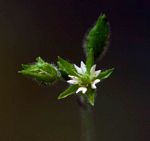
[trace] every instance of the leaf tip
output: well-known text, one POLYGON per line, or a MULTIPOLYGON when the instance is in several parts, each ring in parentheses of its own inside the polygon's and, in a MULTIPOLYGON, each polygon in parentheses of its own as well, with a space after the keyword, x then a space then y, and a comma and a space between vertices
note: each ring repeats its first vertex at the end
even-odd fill
POLYGON ((94 107, 94 103, 92 102, 90 102, 91 106, 94 107))
POLYGON ((59 100, 63 99, 67 97, 67 95, 63 95, 62 93, 56 98, 59 100))
POLYGON ((63 98, 59 95, 57 98, 59 100, 63 98))

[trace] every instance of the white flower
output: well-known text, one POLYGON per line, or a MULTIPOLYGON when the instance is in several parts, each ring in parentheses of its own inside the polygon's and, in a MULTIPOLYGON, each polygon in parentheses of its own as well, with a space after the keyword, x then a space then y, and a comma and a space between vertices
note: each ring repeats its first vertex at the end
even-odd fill
POLYGON ((86 66, 82 60, 81 62, 81 66, 79 67, 76 65, 74 65, 77 75, 75 76, 69 75, 69 76, 71 79, 67 81, 69 84, 74 85, 79 85, 79 87, 76 92, 77 93, 81 92, 80 91, 84 94, 86 93, 89 87, 89 86, 93 89, 94 89, 98 88, 96 86, 96 84, 100 82, 100 79, 97 78, 98 76, 101 72, 101 70, 95 71, 96 67, 96 65, 93 65, 90 70, 90 72, 87 72, 87 70, 86 66))
POLYGON ((73 79, 71 80, 66 81, 71 84, 78 84, 79 82, 79 81, 78 77, 69 75, 70 79, 71 78, 73 79))
POLYGON ((81 91, 82 91, 83 94, 85 94, 87 90, 87 88, 85 87, 79 87, 76 92, 77 93, 81 91))
POLYGON ((93 81, 91 85, 92 89, 96 89, 96 84, 100 82, 100 79, 97 79, 93 81))

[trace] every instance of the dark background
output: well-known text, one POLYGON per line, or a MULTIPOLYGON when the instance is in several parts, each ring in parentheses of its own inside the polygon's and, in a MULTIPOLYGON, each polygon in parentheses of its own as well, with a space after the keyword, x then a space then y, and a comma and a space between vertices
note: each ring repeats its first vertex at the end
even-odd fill
POLYGON ((61 82, 51 87, 42 87, 38 85, 33 81, 17 73, 22 63, 29 63, 34 61, 38 55, 50 62, 56 62, 58 55, 68 59, 74 63, 79 64, 80 60, 84 60, 84 54, 82 51, 82 44, 83 38, 88 29, 92 26, 101 12, 107 13, 111 28, 111 44, 108 52, 101 62, 99 62, 97 68, 102 69, 116 67, 112 77, 102 82, 99 89, 94 110, 94 118, 96 126, 97 141, 150 141, 149 131, 150 121, 149 123, 150 114, 149 110, 150 76, 150 10, 150 2, 145 0, 81 0, 46 0, 42 1, 38 0, 0 0, 0 90, 0 141, 76 141, 80 140, 80 123, 79 108, 76 102, 76 97, 74 96, 61 101, 57 101, 58 94, 65 89, 68 85, 61 82))

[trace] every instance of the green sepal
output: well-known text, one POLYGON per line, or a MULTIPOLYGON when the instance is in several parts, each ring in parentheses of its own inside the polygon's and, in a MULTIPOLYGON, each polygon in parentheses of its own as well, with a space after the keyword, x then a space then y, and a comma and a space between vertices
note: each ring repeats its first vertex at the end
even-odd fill
POLYGON ((37 59, 36 57, 36 62, 32 64, 22 64, 22 70, 18 72, 26 76, 30 77, 43 83, 51 83, 55 81, 59 78, 59 73, 56 67, 53 65, 46 62, 40 57, 38 57, 37 59))
POLYGON ((58 96, 58 99, 62 99, 67 97, 75 93, 78 88, 78 85, 72 85, 68 88, 58 96))
POLYGON ((96 23, 89 31, 86 37, 86 39, 84 43, 84 46, 86 51, 87 57, 91 49, 92 49, 94 53, 94 57, 95 61, 98 57, 102 57, 104 54, 108 46, 109 39, 110 33, 109 25, 107 21, 106 15, 105 14, 101 14, 98 19, 96 23))
POLYGON ((58 63, 57 61, 58 67, 59 69, 63 78, 69 75, 76 75, 74 66, 72 64, 65 60, 60 57, 58 57, 58 63))
POLYGON ((112 69, 108 69, 104 71, 101 72, 97 78, 101 80, 104 79, 108 78, 112 73, 114 69, 113 67, 112 69))
POLYGON ((90 105, 93 106, 94 106, 95 101, 96 91, 90 88, 89 88, 87 92, 86 93, 87 99, 90 105))

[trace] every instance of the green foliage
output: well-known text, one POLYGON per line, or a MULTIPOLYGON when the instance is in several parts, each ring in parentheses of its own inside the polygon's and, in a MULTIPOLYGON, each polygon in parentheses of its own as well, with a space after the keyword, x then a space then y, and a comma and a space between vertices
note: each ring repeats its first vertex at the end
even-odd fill
POLYGON ((103 14, 101 14, 96 23, 90 30, 86 37, 86 39, 84 45, 86 52, 88 58, 90 52, 93 51, 94 55, 94 59, 97 59, 98 57, 102 57, 108 45, 109 38, 110 32, 109 28, 109 24, 108 24, 106 16, 103 14))
POLYGON ((109 77, 112 73, 114 69, 114 68, 110 69, 109 69, 101 72, 97 78, 103 80, 101 79, 105 79, 109 77))
POLYGON ((72 66, 74 65, 65 60, 60 57, 58 57, 58 63, 57 61, 58 67, 59 69, 63 78, 66 78, 69 74, 72 75, 76 75, 74 66, 72 66))
POLYGON ((75 93, 78 88, 78 85, 71 85, 70 87, 63 92, 58 96, 58 99, 62 99, 67 97, 75 93))
POLYGON ((55 81, 59 78, 59 74, 56 67, 55 66, 44 61, 42 58, 38 57, 37 59, 36 57, 36 61, 38 61, 32 64, 28 64, 24 65, 23 63, 22 68, 22 70, 18 72, 24 75, 32 78, 41 82, 47 83, 51 83, 55 81))
POLYGON ((95 101, 95 97, 96 93, 95 90, 94 90, 90 88, 89 88, 86 94, 87 98, 88 101, 91 106, 94 106, 95 101))
MULTIPOLYGON (((57 67, 52 64, 50 64, 46 62, 41 58, 40 57, 36 58, 36 62, 32 64, 24 64, 22 65, 22 69, 19 73, 32 78, 46 84, 50 84, 54 82, 59 79, 61 80, 61 76, 66 82, 73 81, 69 83, 71 84, 64 92, 62 92, 58 97, 58 99, 62 99, 67 97, 77 92, 78 92, 79 88, 84 87, 88 91, 85 91, 86 93, 80 91, 79 95, 87 102, 92 106, 94 106, 95 99, 96 93, 96 85, 94 89, 91 85, 94 85, 94 80, 99 79, 98 81, 100 82, 100 80, 108 78, 112 73, 114 69, 110 69, 103 71, 97 77, 97 75, 93 77, 90 71, 92 66, 94 65, 94 61, 99 57, 103 56, 107 48, 109 40, 110 31, 106 16, 103 14, 101 14, 98 19, 94 26, 90 29, 86 37, 86 39, 84 43, 84 47, 86 52, 86 69, 83 64, 82 62, 80 68, 76 67, 72 64, 66 60, 58 56, 57 67), (68 81, 66 80, 71 79, 68 81), (84 72, 85 69, 85 74, 84 72)), ((96 70, 95 73, 96 75, 96 70)))

